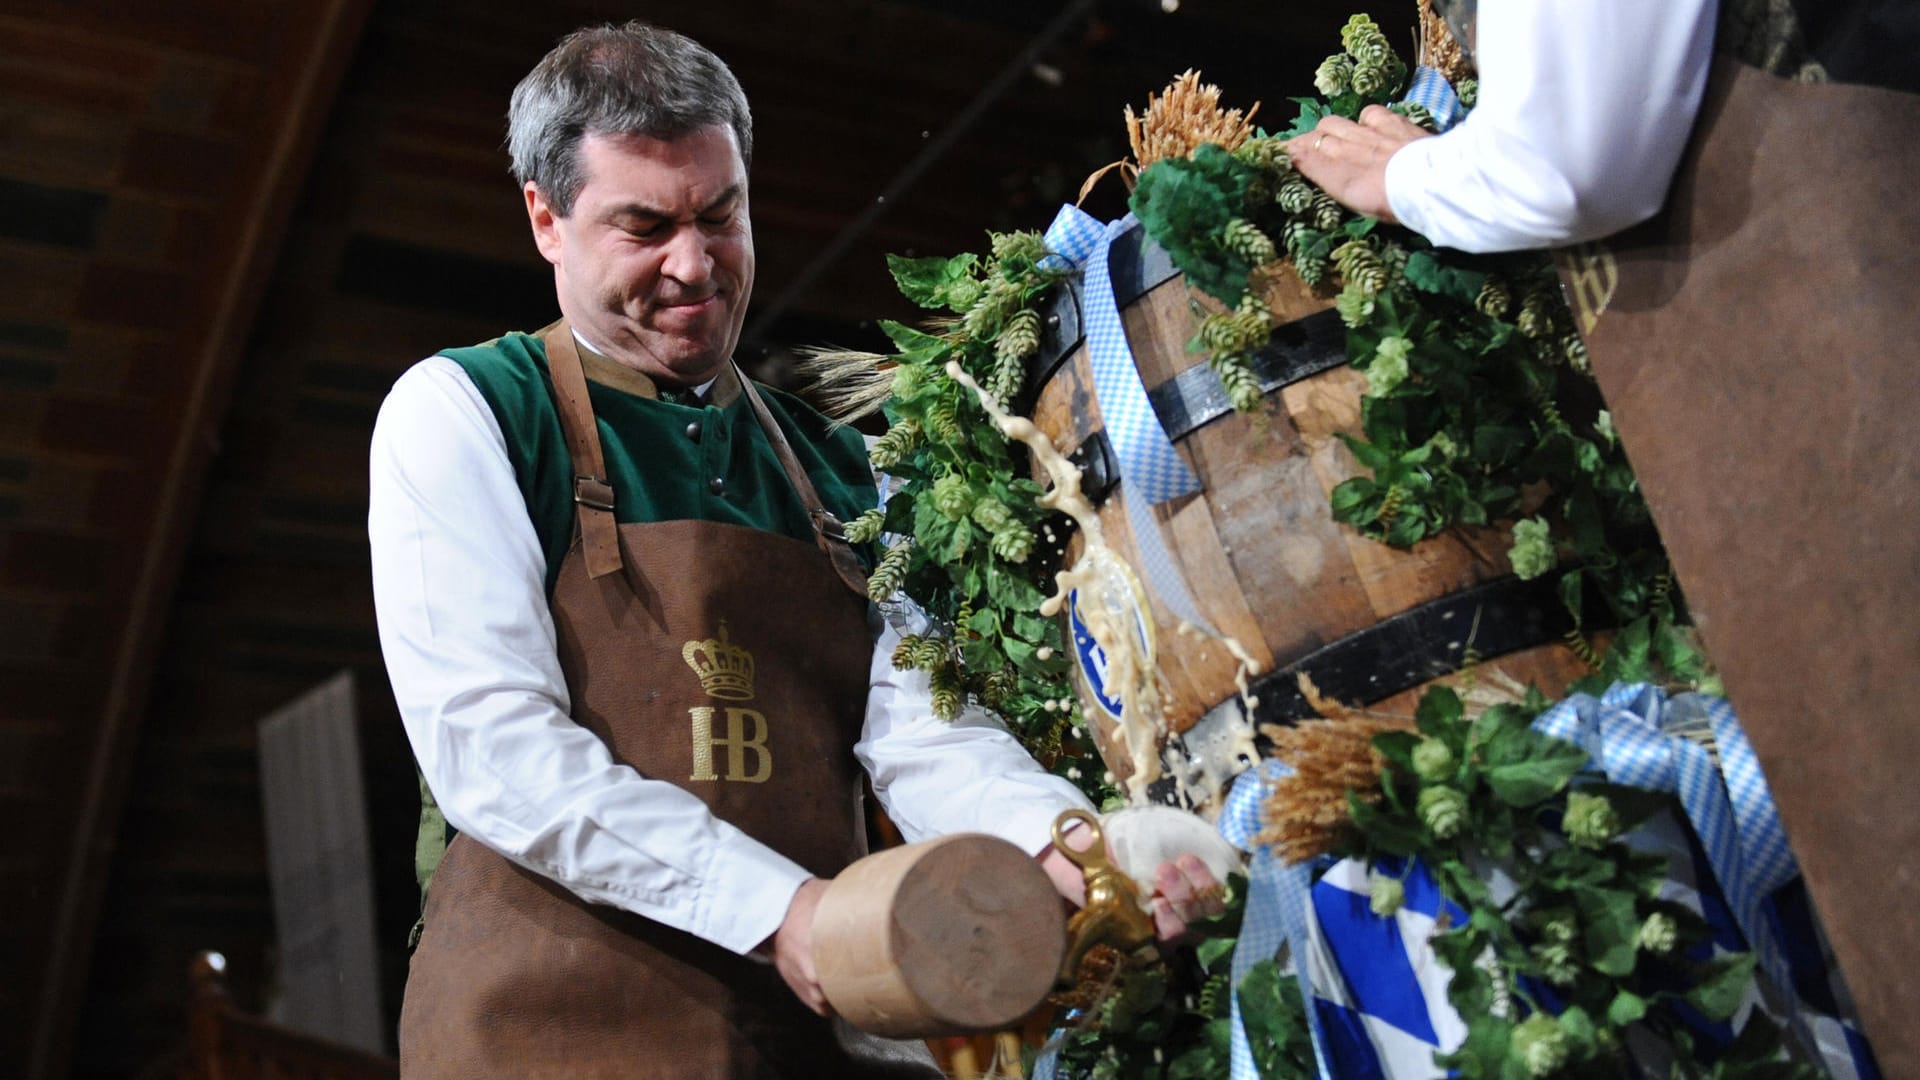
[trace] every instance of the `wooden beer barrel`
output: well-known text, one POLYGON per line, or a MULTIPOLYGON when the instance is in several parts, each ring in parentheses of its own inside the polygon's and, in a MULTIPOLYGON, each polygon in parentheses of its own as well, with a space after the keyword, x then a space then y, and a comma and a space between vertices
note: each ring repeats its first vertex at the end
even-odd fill
MULTIPOLYGON (((1409 716, 1424 684, 1458 673, 1470 658, 1478 685, 1519 687, 1532 682, 1551 694, 1591 670, 1560 640, 1571 625, 1548 578, 1523 583, 1511 574, 1503 528, 1454 528, 1405 550, 1388 547, 1331 518, 1329 493, 1362 470, 1338 435, 1359 433, 1364 378, 1344 362, 1345 331, 1330 301, 1293 276, 1268 297, 1281 324, 1253 362, 1267 395, 1256 414, 1234 413, 1203 356, 1186 350, 1197 324, 1188 287, 1158 247, 1137 228, 1117 239, 1109 261, 1136 368, 1167 433, 1203 488, 1154 508, 1154 515, 1200 613, 1220 632, 1238 640, 1257 662, 1255 723, 1286 723, 1314 714, 1297 687, 1304 672, 1326 699, 1409 716)), ((1112 467, 1080 322, 1081 298, 1063 287, 1047 318, 1048 335, 1029 382, 1034 423, 1086 467, 1091 489, 1112 467)), ((1166 604, 1149 595, 1169 737, 1186 755, 1207 758, 1194 727, 1235 695, 1236 662, 1218 642, 1181 630, 1166 604)), ((1086 649, 1080 647, 1075 681, 1104 759, 1122 781, 1134 772, 1086 649)), ((1135 567, 1140 565, 1121 486, 1099 505, 1108 545, 1135 567)), ((1083 541, 1077 534, 1068 543, 1065 566, 1079 557, 1083 541)), ((1230 776, 1235 763, 1215 762, 1210 769, 1230 776)))

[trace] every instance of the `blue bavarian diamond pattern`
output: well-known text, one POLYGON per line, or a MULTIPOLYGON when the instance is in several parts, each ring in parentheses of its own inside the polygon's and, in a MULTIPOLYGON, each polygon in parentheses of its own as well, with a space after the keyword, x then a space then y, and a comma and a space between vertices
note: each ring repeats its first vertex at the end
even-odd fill
POLYGON ((1430 66, 1420 65, 1416 70, 1403 100, 1424 106, 1434 118, 1437 131, 1444 132, 1465 116, 1465 110, 1452 86, 1440 71, 1430 66))

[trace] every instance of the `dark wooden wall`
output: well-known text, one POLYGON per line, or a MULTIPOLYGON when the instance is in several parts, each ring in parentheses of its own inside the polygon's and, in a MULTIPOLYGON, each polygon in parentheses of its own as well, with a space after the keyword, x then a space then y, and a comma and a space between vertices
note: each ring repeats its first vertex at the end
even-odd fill
MULTIPOLYGON (((123 1075, 162 1057, 182 1039, 185 961, 196 948, 225 950, 244 1006, 259 1007, 272 981, 272 936, 253 724, 270 710, 344 667, 359 674, 388 974, 396 998, 410 919, 412 778, 373 634, 364 534, 366 441, 384 390, 409 363, 435 350, 552 318, 549 272, 532 250, 499 142, 510 86, 568 28, 605 18, 654 17, 703 40, 736 67, 756 107, 755 218, 763 311, 1067 4, 822 0, 694 5, 397 0, 10 0, 0 18, 0 412, 0 811, 11 824, 0 872, 0 1075, 123 1075)), ((1190 65, 1282 124, 1352 4, 1197 0, 1171 15, 1152 4, 1104 0, 1016 73, 1003 97, 761 332, 748 361, 777 378, 790 345, 876 343, 868 319, 909 316, 885 277, 884 252, 978 250, 984 228, 1042 227, 1088 172, 1126 152, 1120 113, 1190 65)), ((1096 195, 1094 210, 1118 213, 1118 188, 1096 195)))

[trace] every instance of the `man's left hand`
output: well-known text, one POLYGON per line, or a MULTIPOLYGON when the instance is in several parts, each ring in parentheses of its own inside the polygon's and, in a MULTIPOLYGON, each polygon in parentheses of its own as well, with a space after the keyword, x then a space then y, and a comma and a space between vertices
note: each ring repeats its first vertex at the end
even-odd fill
POLYGON ((1286 146, 1295 169, 1343 205, 1358 213, 1390 223, 1399 223, 1387 199, 1385 180, 1386 163, 1402 146, 1431 134, 1382 105, 1368 105, 1361 113, 1358 123, 1331 114, 1322 118, 1312 133, 1291 140, 1286 146))

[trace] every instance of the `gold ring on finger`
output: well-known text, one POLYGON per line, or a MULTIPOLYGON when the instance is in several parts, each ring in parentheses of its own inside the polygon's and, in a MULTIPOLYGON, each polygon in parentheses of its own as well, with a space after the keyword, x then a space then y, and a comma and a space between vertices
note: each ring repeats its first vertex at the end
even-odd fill
POLYGON ((1314 152, 1318 152, 1327 137, 1325 134, 1320 134, 1311 148, 1314 152))

